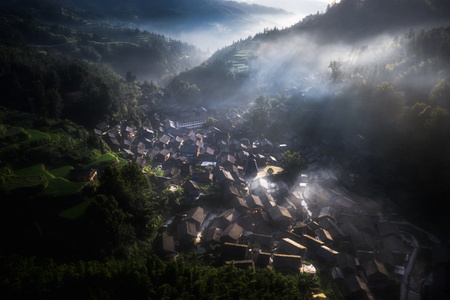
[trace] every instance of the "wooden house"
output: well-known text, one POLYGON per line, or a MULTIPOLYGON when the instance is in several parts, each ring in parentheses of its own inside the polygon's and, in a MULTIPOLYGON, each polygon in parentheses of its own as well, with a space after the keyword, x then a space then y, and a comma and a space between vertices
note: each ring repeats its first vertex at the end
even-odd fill
POLYGON ((215 226, 223 230, 224 229, 236 220, 240 215, 240 214, 235 208, 231 208, 231 209, 225 211, 216 217, 213 221, 214 226, 215 226))
POLYGON ((341 270, 345 275, 349 275, 356 274, 356 269, 355 258, 351 255, 347 253, 343 252, 341 252, 336 258, 336 264, 341 270))
POLYGON ((219 169, 214 175, 215 181, 221 186, 223 186, 231 182, 234 182, 234 178, 232 176, 230 172, 222 169, 219 169))
POLYGON ((231 243, 238 243, 239 240, 244 230, 243 228, 236 223, 233 223, 228 226, 224 230, 221 238, 221 242, 224 243, 226 242, 231 243))
POLYGON ((163 256, 164 257, 176 255, 177 253, 175 249, 175 243, 174 238, 175 237, 164 234, 159 234, 155 239, 153 245, 153 247, 155 251, 159 256, 163 256))
POLYGON ((170 156, 170 153, 168 149, 164 149, 160 151, 154 156, 154 160, 157 162, 162 163, 166 161, 170 156))
POLYGON ((374 299, 374 298, 371 292, 367 286, 363 279, 358 276, 351 276, 347 278, 346 278, 345 282, 346 292, 343 292, 344 297, 351 299, 372 300, 374 299))
POLYGON ((269 153, 273 151, 273 144, 270 140, 266 139, 261 139, 260 141, 260 145, 263 152, 265 153, 269 153))
POLYGON ((316 237, 317 235, 319 239, 325 243, 325 245, 332 245, 334 241, 330 233, 326 230, 322 228, 318 228, 320 229, 316 229, 315 231, 316 237))
POLYGON ((356 250, 373 251, 375 248, 373 237, 367 233, 363 231, 361 231, 357 234, 351 235, 351 240, 355 251, 356 250))
POLYGON ((222 235, 222 230, 219 228, 212 226, 208 228, 208 229, 206 232, 206 242, 209 243, 220 243, 220 239, 222 235))
POLYGON ((199 155, 200 151, 200 147, 199 147, 196 145, 187 145, 183 144, 180 148, 179 152, 180 156, 192 157, 196 157, 199 155))
POLYGON ((227 242, 225 242, 221 247, 221 258, 224 260, 243 260, 247 259, 248 253, 248 246, 246 245, 227 242))
POLYGON ((261 268, 267 268, 269 265, 272 254, 267 252, 260 252, 256 253, 254 261, 255 261, 255 266, 261 268))
POLYGON ((193 181, 204 184, 209 184, 213 182, 213 178, 214 178, 213 174, 210 172, 193 172, 191 177, 193 181))
POLYGON ((322 247, 317 248, 316 252, 316 256, 320 258, 327 263, 331 263, 335 261, 337 256, 340 253, 324 245, 320 246, 322 247))
POLYGON ((250 194, 246 196, 246 202, 249 208, 263 208, 264 206, 261 201, 259 197, 260 196, 252 195, 254 194, 250 194))
POLYGON ((276 205, 276 201, 275 200, 270 194, 266 193, 259 193, 258 195, 264 207, 264 208, 268 209, 275 206, 276 205))
POLYGON ((310 236, 306 234, 303 234, 302 237, 302 244, 306 246, 307 248, 313 250, 311 251, 315 251, 322 246, 324 246, 324 242, 321 241, 310 236))
POLYGON ((165 148, 170 142, 171 141, 171 137, 168 135, 165 134, 159 138, 155 145, 161 149, 165 148))
POLYGON ((177 229, 178 241, 183 244, 188 244, 193 242, 193 241, 197 236, 197 228, 195 223, 184 220, 179 225, 178 223, 177 229))
POLYGON ((188 180, 184 182, 182 186, 184 190, 185 194, 189 200, 194 200, 198 198, 203 191, 199 185, 194 181, 190 180, 188 180))
POLYGON ((278 245, 278 249, 282 252, 286 254, 292 255, 296 255, 305 256, 307 248, 299 243, 296 242, 289 238, 283 238, 279 241, 278 245))
POLYGON ((268 191, 269 187, 267 180, 263 178, 259 178, 250 182, 249 187, 250 191, 254 194, 259 195, 268 191))
POLYGON ((276 227, 284 229, 288 229, 289 228, 291 223, 292 217, 287 208, 277 205, 276 205, 266 210, 268 211, 273 223, 276 227))
POLYGON ((384 265, 380 262, 375 259, 373 259, 366 262, 362 265, 365 273, 366 277, 369 281, 374 283, 387 280, 390 276, 384 265))
POLYGON ((252 233, 252 234, 250 238, 250 242, 253 244, 258 244, 262 249, 266 249, 270 250, 272 246, 273 238, 271 235, 266 235, 262 234, 252 233))
POLYGON ((278 271, 287 270, 291 270, 295 272, 300 272, 300 269, 302 265, 302 260, 301 256, 297 255, 275 254, 273 254, 273 265, 274 269, 278 271))
POLYGON ((206 218, 208 213, 207 212, 206 210, 199 206, 193 208, 186 213, 185 221, 188 221, 193 223, 196 224, 196 229, 199 230, 206 218))

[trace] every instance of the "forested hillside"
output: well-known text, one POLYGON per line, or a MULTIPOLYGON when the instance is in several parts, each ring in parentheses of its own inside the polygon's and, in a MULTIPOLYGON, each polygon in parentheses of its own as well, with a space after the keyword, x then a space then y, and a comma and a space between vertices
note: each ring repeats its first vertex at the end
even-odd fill
POLYGON ((244 21, 253 15, 264 14, 286 14, 286 12, 280 9, 271 8, 255 4, 250 5, 242 2, 215 0, 194 0, 190 1, 174 0, 164 1, 160 0, 154 1, 133 0, 124 5, 123 1, 113 1, 95 0, 93 1, 69 1, 67 2, 76 7, 80 7, 90 11, 94 11, 102 15, 107 18, 116 18, 121 20, 146 21, 160 21, 175 20, 189 26, 198 27, 209 22, 217 22, 244 21))
MULTIPOLYGON (((317 243, 315 227, 328 239, 322 224, 301 218, 312 213, 299 204, 297 212, 292 202, 302 200, 288 189, 307 186, 310 182, 298 181, 298 173, 312 168, 311 189, 319 191, 310 198, 317 221, 332 219, 333 204, 344 206, 356 221, 374 206, 369 224, 382 227, 380 217, 405 216, 397 224, 419 225, 443 240, 448 240, 450 225, 446 214, 450 206, 450 8, 446 0, 344 0, 330 6, 325 13, 309 16, 289 29, 266 28, 260 33, 233 43, 203 61, 205 54, 193 46, 129 26, 130 20, 165 19, 189 20, 176 26, 183 26, 201 17, 197 25, 233 15, 232 20, 245 19, 251 14, 284 12, 226 1, 131 1, 131 5, 118 1, 63 1, 64 6, 52 1, 5 1, 0 12, 0 131, 0 236, 3 242, 0 255, 0 298, 68 298, 119 299, 133 297, 145 299, 303 299, 312 291, 340 300, 342 296, 334 284, 344 279, 335 268, 328 272, 338 252, 317 243), (249 268, 237 269, 233 260, 226 262, 226 237, 205 246, 206 233, 200 236, 196 224, 185 221, 192 207, 208 206, 214 221, 230 198, 238 202, 222 220, 227 226, 211 228, 220 233, 245 228, 256 228, 255 223, 263 224, 260 237, 270 239, 266 265, 255 268, 254 261, 240 261, 249 268), (280 241, 296 235, 287 230, 299 224, 313 236, 309 241, 316 249, 307 253, 317 267, 316 276, 300 272, 300 266, 276 266, 269 263, 273 253, 287 258, 280 241), (257 159, 267 174, 277 199, 266 197, 265 205, 250 194, 249 168, 258 173, 257 159), (200 117, 202 125, 184 132, 173 122, 184 117, 200 117), (324 161, 342 174, 321 181, 321 171, 310 167, 324 161), (162 239, 170 235, 172 244, 161 253, 157 237, 162 239), (368 189, 345 188, 359 180, 368 189), (185 224, 187 240, 183 240, 179 224, 185 224), (320 206, 321 197, 328 198, 324 212, 320 206), (300 152, 306 149, 313 161, 308 167, 309 159, 300 152), (255 205, 250 209, 246 200, 251 198, 255 205), (290 210, 300 221, 295 225, 290 210), (206 181, 200 189, 199 177, 206 181), (273 206, 278 212, 267 213, 273 206)), ((351 265, 346 271, 354 278, 365 272, 376 295, 382 300, 399 295, 407 258, 401 258, 399 262, 382 262, 391 268, 374 272, 351 265), (389 279, 390 285, 379 287, 379 278, 389 279)), ((353 261, 372 250, 373 263, 380 245, 357 248, 358 238, 383 230, 345 223, 351 233, 331 244, 353 261)), ((405 257, 421 249, 410 231, 406 240, 397 236, 405 257)), ((260 257, 262 244, 247 238, 244 256, 260 257)), ((327 228, 342 229, 336 223, 327 228)), ((292 255, 302 264, 301 255, 292 255)))
POLYGON ((34 9, 28 13, 16 10, 0 11, 1 20, 0 29, 0 39, 5 46, 28 47, 53 54, 63 54, 110 68, 123 77, 128 72, 133 72, 141 81, 148 80, 161 80, 163 77, 173 75, 198 65, 207 55, 191 45, 175 40, 170 39, 160 34, 141 31, 132 27, 115 27, 93 15, 76 9, 64 9, 56 5, 50 5, 45 13, 37 14, 32 12, 42 12, 41 6, 33 2, 30 7, 34 9))

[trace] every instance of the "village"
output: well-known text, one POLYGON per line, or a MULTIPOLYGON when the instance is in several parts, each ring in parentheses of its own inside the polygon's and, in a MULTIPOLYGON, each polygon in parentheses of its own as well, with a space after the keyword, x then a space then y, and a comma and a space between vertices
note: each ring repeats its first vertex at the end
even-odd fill
MULTIPOLYGON (((401 220, 387 199, 376 197, 375 189, 366 178, 363 166, 358 163, 368 150, 363 137, 358 132, 348 136, 343 143, 349 152, 338 151, 325 139, 318 143, 309 138, 288 131, 276 141, 262 138, 248 126, 244 117, 252 106, 214 109, 181 107, 172 105, 160 114, 147 112, 153 128, 131 128, 118 122, 111 124, 99 123, 94 131, 116 152, 123 152, 144 170, 148 164, 162 173, 158 178, 158 186, 167 189, 175 189, 180 185, 193 208, 170 218, 156 239, 154 248, 161 256, 175 258, 179 252, 194 249, 200 254, 208 253, 222 263, 245 268, 271 268, 283 272, 309 272, 315 274, 318 268, 328 270, 344 296, 350 299, 373 299, 394 293, 400 296, 400 285, 403 299, 419 299, 420 287, 409 286, 408 262, 419 246, 414 236, 402 229, 401 220), (279 181, 273 181, 271 175, 281 170, 279 166, 286 150, 299 152, 308 165, 291 186, 279 181), (220 187, 220 203, 206 203, 200 199, 206 196, 205 187, 213 185, 220 187), (206 129, 199 130, 212 116, 215 123, 206 129)), ((280 113, 288 113, 287 107, 280 113)))

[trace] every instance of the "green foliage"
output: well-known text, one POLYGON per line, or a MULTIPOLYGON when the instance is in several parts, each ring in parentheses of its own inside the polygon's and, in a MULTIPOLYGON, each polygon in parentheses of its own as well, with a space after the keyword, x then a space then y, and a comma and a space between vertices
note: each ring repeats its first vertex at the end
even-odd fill
POLYGON ((135 239, 136 234, 135 230, 128 220, 132 217, 119 207, 119 203, 115 200, 114 196, 98 195, 89 205, 86 210, 85 215, 89 223, 90 234, 94 252, 106 257, 113 255, 119 256, 129 251, 127 249, 135 239))
MULTIPOLYGON (((122 236, 122 232, 128 232, 132 229, 134 238, 127 240, 120 238, 116 238, 114 243, 107 248, 109 255, 127 255, 125 249, 129 248, 132 240, 141 240, 152 239, 155 235, 163 214, 164 204, 170 203, 175 205, 177 201, 177 196, 165 193, 158 195, 155 187, 135 163, 127 163, 119 169, 108 165, 104 170, 103 174, 100 178, 100 184, 97 190, 100 198, 95 203, 90 205, 86 212, 88 222, 108 222, 110 220, 119 218, 116 225, 100 226, 97 232, 93 235, 93 239, 102 239, 102 232, 122 236), (109 208, 98 216, 98 213, 87 213, 102 206, 97 202, 101 200, 103 202, 109 201, 109 208)), ((104 242, 108 242, 109 238, 108 236, 104 242)), ((104 249, 99 246, 99 250, 104 249)))
POLYGON ((303 299, 308 289, 314 282, 314 277, 309 274, 293 275, 285 276, 268 269, 246 270, 238 269, 232 265, 215 268, 207 266, 190 265, 181 258, 176 261, 169 261, 165 262, 154 256, 139 260, 111 260, 101 263, 97 261, 81 261, 69 263, 58 264, 50 260, 39 263, 34 258, 24 258, 17 256, 8 257, 0 256, 0 263, 5 267, 0 270, 0 288, 8 298, 28 297, 53 299, 69 295, 74 298, 90 299, 95 298, 107 298, 120 299, 128 297, 132 289, 134 298, 141 299, 292 299, 303 299))
POLYGON ((265 96, 260 96, 255 100, 255 104, 251 113, 249 121, 250 121, 250 125, 256 130, 260 131, 265 128, 268 123, 268 112, 270 108, 270 104, 268 100, 265 96))
POLYGON ((208 117, 205 123, 204 123, 202 128, 206 129, 215 125, 216 121, 213 117, 208 117))
POLYGON ((443 79, 440 82, 434 86, 430 92, 429 98, 431 102, 435 105, 440 106, 446 108, 450 108, 450 77, 443 79))
POLYGON ((149 174, 151 175, 149 176, 163 176, 164 174, 164 172, 158 168, 156 167, 152 167, 151 165, 148 165, 145 167, 145 171, 149 174))
POLYGON ((43 195, 56 197, 57 196, 61 196, 72 195, 80 191, 81 189, 85 184, 84 182, 71 182, 63 178, 59 177, 56 178, 52 179, 51 179, 48 184, 46 188, 42 193, 43 195))
POLYGON ((305 166, 303 159, 301 156, 300 152, 296 152, 286 151, 283 155, 284 157, 282 162, 283 174, 288 178, 292 178, 290 179, 295 180, 295 178, 299 173, 305 166))
POLYGON ((94 126, 100 120, 105 120, 120 116, 139 123, 142 113, 137 106, 137 98, 141 96, 135 82, 127 82, 108 69, 78 61, 69 57, 53 55, 42 56, 35 51, 4 46, 0 48, 0 77, 1 81, 0 86, 5 93, 0 104, 8 107, 31 112, 47 118, 68 118, 84 125, 94 126))
POLYGON ((54 169, 53 169, 49 172, 52 174, 56 177, 68 178, 66 177, 69 175, 70 171, 74 169, 74 167, 69 165, 67 165, 54 169))
POLYGON ((205 203, 205 205, 210 205, 214 206, 219 207, 224 204, 223 203, 222 190, 219 185, 217 185, 213 183, 212 183, 202 188, 206 193, 207 194, 201 197, 201 198, 205 203))
POLYGON ((89 205, 93 200, 94 199, 88 199, 70 208, 63 211, 59 214, 59 216, 72 220, 76 220, 83 216, 86 210, 89 205))
POLYGON ((192 105, 195 105, 201 102, 200 101, 201 92, 200 89, 194 84, 192 85, 187 82, 183 81, 177 77, 169 84, 168 89, 174 95, 177 100, 181 103, 192 105))
POLYGON ((116 165, 119 163, 119 159, 117 157, 114 153, 107 153, 103 154, 90 163, 85 166, 87 168, 100 167, 110 165, 116 165))

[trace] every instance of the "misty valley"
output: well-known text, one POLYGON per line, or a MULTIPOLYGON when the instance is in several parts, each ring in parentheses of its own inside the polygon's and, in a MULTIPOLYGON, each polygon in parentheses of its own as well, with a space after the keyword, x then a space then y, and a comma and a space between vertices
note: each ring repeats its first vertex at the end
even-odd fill
POLYGON ((0 5, 0 193, 1 205, 0 294, 1 298, 181 299, 447 299, 450 264, 450 223, 447 216, 450 205, 450 6, 446 0, 377 0, 305 1, 302 7, 281 0, 282 9, 262 6, 270 1, 180 0, 160 1, 8 0, 0 5))

